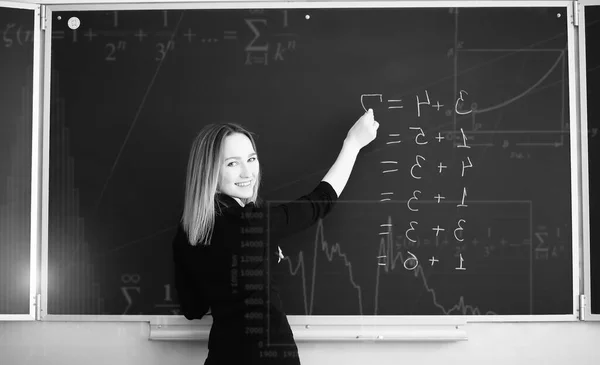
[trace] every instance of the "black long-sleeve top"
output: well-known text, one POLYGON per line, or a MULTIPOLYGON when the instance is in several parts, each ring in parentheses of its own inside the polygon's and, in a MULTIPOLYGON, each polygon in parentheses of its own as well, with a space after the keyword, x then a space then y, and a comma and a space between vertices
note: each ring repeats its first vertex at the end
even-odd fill
POLYGON ((311 226, 330 212, 337 199, 337 194, 329 183, 322 181, 312 192, 288 203, 271 206, 267 204, 257 207, 253 202, 241 207, 233 198, 223 194, 217 194, 217 213, 210 245, 191 245, 180 223, 173 245, 173 256, 175 267, 175 286, 182 313, 189 320, 202 318, 210 308, 213 320, 208 343, 209 354, 205 364, 300 364, 297 349, 289 323, 283 310, 278 292, 269 273, 269 268, 278 262, 278 239, 311 226))

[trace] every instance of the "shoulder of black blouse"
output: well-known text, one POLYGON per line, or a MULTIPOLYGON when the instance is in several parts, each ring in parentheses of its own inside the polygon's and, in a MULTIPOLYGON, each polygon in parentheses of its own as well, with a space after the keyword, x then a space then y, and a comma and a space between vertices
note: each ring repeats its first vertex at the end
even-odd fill
POLYGON ((216 195, 215 202, 216 214, 217 218, 221 215, 226 216, 231 215, 240 216, 240 212, 251 210, 256 208, 256 205, 253 203, 248 203, 243 207, 232 197, 225 194, 219 193, 216 195))

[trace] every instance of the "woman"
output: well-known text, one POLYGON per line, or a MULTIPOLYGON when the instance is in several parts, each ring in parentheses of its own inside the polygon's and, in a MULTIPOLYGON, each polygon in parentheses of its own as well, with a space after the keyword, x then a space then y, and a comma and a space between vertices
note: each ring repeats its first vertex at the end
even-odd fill
POLYGON ((297 347, 278 294, 268 272, 272 260, 277 260, 281 252, 276 243, 277 239, 310 226, 329 213, 346 184, 360 149, 374 140, 379 125, 374 119, 373 113, 370 108, 349 130, 337 159, 315 189, 310 193, 292 202, 275 206, 263 206, 256 203, 261 174, 254 139, 248 131, 236 124, 209 125, 201 131, 194 141, 188 161, 183 215, 173 245, 175 269, 175 285, 182 312, 187 319, 201 319, 211 309, 213 320, 208 343, 209 353, 204 365, 225 364, 300 364, 297 347))

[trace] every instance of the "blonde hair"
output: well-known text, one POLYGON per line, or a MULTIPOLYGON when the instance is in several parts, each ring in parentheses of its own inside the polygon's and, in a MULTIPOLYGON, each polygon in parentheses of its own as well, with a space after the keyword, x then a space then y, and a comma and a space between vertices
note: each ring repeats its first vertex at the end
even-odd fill
MULTIPOLYGON (((235 133, 240 133, 249 138, 255 151, 257 152, 255 141, 251 133, 239 124, 230 123, 210 124, 203 128, 196 137, 192 145, 187 166, 183 214, 181 222, 184 230, 188 234, 189 243, 194 246, 199 242, 205 245, 209 245, 211 241, 217 209, 216 198, 223 155, 223 146, 225 138, 235 133)), ((245 204, 257 201, 261 173, 259 169, 252 197, 243 200, 245 204)))

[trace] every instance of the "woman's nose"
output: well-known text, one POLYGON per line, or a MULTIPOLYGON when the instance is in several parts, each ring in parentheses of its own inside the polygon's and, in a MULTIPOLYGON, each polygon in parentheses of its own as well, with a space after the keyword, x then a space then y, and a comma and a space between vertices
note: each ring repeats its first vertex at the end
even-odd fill
POLYGON ((241 171, 241 177, 250 177, 250 169, 248 165, 249 164, 243 163, 240 165, 242 166, 241 171))

